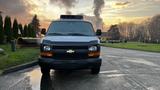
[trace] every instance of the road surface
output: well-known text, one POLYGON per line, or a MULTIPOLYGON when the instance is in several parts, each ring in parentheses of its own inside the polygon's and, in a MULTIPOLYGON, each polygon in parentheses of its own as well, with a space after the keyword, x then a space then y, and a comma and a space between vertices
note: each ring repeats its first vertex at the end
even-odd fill
POLYGON ((41 75, 39 66, 37 66, 27 69, 12 73, 2 76, 0 76, 0 90, 160 90, 160 53, 155 53, 139 51, 123 49, 119 49, 102 47, 102 57, 103 61, 100 74, 98 75, 91 75, 89 71, 90 70, 84 70, 68 72, 56 72, 53 70, 51 71, 50 76, 45 76, 41 75))

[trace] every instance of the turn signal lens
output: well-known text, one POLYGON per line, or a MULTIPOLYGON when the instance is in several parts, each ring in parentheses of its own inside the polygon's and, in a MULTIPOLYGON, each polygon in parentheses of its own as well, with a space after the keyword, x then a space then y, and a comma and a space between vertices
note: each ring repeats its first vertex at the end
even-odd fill
POLYGON ((94 52, 89 52, 88 55, 90 57, 99 57, 100 56, 100 52, 98 51, 94 52))
POLYGON ((52 57, 53 56, 53 52, 41 52, 41 56, 44 57, 52 57))

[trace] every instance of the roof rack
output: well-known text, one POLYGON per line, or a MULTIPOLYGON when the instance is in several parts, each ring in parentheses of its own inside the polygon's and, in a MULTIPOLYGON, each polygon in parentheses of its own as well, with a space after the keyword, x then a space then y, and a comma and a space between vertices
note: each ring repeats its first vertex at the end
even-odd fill
POLYGON ((60 19, 83 19, 83 16, 81 15, 62 15, 61 14, 60 19))

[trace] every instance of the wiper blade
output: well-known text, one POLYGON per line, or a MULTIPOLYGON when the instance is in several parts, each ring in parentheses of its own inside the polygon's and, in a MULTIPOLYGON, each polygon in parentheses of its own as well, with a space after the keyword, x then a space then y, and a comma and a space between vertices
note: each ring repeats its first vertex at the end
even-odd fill
POLYGON ((64 35, 66 34, 58 33, 49 33, 46 35, 64 35))
POLYGON ((81 36, 89 36, 84 34, 78 33, 69 33, 66 35, 70 35, 81 36))

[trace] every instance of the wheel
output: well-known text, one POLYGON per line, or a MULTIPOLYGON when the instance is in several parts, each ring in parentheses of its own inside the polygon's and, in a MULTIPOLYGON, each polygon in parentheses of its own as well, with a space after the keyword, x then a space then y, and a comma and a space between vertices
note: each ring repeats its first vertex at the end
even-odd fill
POLYGON ((45 67, 41 67, 41 73, 44 74, 49 74, 50 73, 50 69, 45 67))
POLYGON ((100 65, 99 67, 95 67, 91 69, 91 74, 99 74, 100 70, 100 65))

